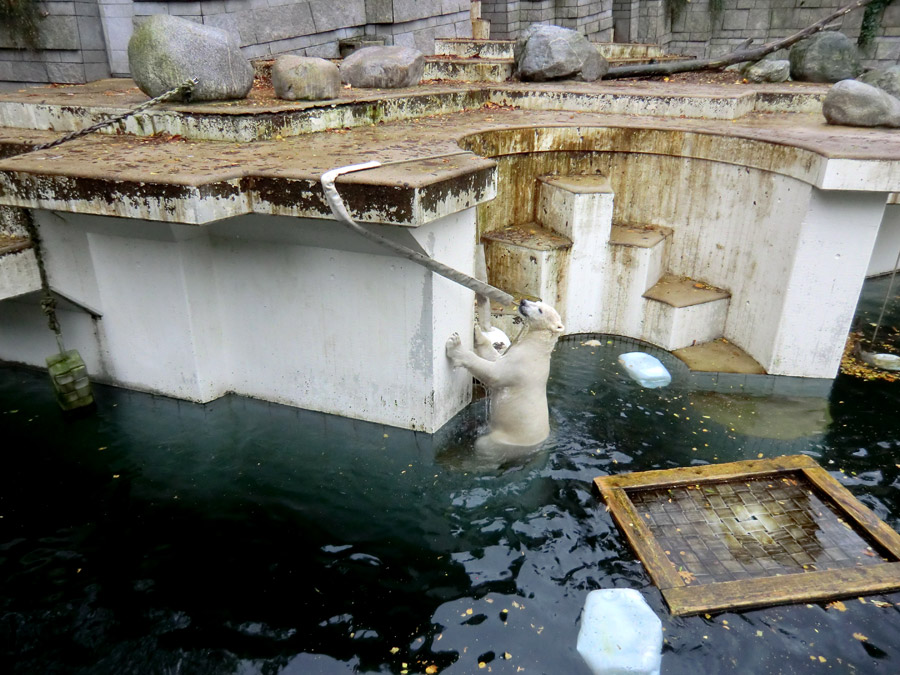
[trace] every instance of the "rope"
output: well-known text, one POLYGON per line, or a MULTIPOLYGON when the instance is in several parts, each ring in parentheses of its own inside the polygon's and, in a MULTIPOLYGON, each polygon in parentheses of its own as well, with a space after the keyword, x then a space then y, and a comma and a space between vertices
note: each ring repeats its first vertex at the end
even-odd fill
POLYGON ((56 313, 57 300, 52 294, 45 266, 42 249, 42 243, 30 209, 22 209, 24 217, 24 226, 32 242, 38 268, 42 291, 41 308, 47 319, 49 328, 53 331, 60 354, 65 352, 61 328, 56 313))
POLYGON ((46 150, 111 125, 115 124, 152 106, 166 101, 177 96, 184 96, 185 100, 189 99, 193 88, 198 82, 198 78, 191 78, 178 86, 163 93, 141 104, 130 110, 82 129, 70 133, 58 139, 32 148, 30 152, 46 150))
POLYGON ((898 252, 898 256, 891 274, 891 278, 888 290, 885 296, 875 328, 872 339, 870 343, 873 350, 876 349, 876 340, 880 329, 887 305, 890 299, 892 290, 893 288, 898 266, 900 266, 900 252, 898 252))
POLYGON ((497 288, 454 269, 427 256, 392 241, 361 226, 352 219, 334 184, 336 178, 343 174, 382 166, 381 162, 374 161, 365 163, 347 166, 331 170, 322 175, 321 182, 325 196, 335 218, 369 240, 401 256, 425 267, 431 271, 504 305, 512 305, 515 301, 513 296, 497 288))

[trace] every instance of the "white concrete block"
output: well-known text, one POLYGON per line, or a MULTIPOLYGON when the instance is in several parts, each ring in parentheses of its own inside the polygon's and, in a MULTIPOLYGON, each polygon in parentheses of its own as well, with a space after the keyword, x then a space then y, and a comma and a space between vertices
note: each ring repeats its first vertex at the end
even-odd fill
POLYGON ((777 322, 777 329, 769 361, 759 361, 769 373, 806 377, 834 377, 838 371, 847 333, 850 328, 856 305, 885 209, 886 194, 874 192, 830 192, 813 188, 805 218, 801 224, 790 274, 786 279, 783 310, 777 322))
POLYGON ((568 334, 600 331, 602 327, 601 314, 605 287, 607 283, 607 251, 612 220, 614 195, 607 179, 597 175, 580 176, 554 176, 540 179, 537 216, 540 221, 550 229, 570 239, 572 244, 560 294, 562 302, 557 308, 563 319, 568 334))
POLYGON ((711 341, 722 336, 728 311, 729 299, 722 300, 683 307, 676 307, 654 300, 648 300, 645 306, 645 315, 640 338, 670 351, 711 341))
MULTIPOLYGON (((447 337, 456 330, 470 342, 475 313, 472 292, 409 261, 389 255, 332 221, 245 215, 203 228, 142 220, 37 212, 36 221, 47 246, 50 283, 69 297, 97 309, 104 316, 96 321, 84 312, 72 314, 84 325, 66 345, 82 352, 91 373, 100 372, 112 383, 196 401, 207 401, 230 392, 381 423, 433 433, 471 400, 471 377, 450 367, 443 350, 447 337)), ((377 229, 466 273, 472 272, 475 235, 474 207, 415 229, 385 227, 377 229)), ((0 316, 15 314, 18 324, 0 328, 0 358, 40 365, 47 354, 45 344, 37 350, 21 331, 36 330, 32 321, 20 322, 21 308, 1 305, 0 316)))

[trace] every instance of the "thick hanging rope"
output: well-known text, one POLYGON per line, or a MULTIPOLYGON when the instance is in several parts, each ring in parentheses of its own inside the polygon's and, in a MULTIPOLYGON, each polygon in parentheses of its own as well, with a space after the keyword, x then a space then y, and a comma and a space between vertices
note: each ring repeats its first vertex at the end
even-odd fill
POLYGON ((70 133, 58 139, 32 148, 30 152, 46 150, 85 135, 115 124, 148 108, 178 96, 182 96, 187 100, 198 82, 198 78, 191 78, 178 86, 163 93, 141 104, 130 110, 87 127, 70 133))
POLYGON ((60 353, 65 352, 61 328, 56 313, 56 300, 51 291, 43 257, 40 237, 30 209, 23 209, 24 226, 32 242, 38 268, 42 291, 41 308, 47 319, 49 327, 54 333, 60 353))
POLYGON ((879 331, 881 327, 886 308, 890 299, 894 284, 898 266, 900 266, 900 252, 898 252, 898 256, 893 269, 888 290, 885 296, 870 344, 873 350, 876 349, 876 343, 879 331))
POLYGON ((425 267, 431 271, 504 305, 511 305, 515 303, 513 296, 495 287, 456 270, 425 255, 408 248, 373 232, 355 222, 350 216, 334 184, 335 179, 342 174, 374 168, 382 166, 380 162, 375 161, 332 169, 321 176, 321 183, 327 201, 335 218, 369 240, 425 267))

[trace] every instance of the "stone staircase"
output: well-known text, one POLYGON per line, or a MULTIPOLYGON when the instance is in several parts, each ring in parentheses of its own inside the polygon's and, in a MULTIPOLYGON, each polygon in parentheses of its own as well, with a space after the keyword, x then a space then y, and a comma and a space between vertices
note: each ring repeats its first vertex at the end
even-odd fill
MULTIPOLYGON (((668 272, 667 258, 670 242, 675 235, 672 229, 653 225, 613 223, 614 194, 607 179, 599 174, 539 177, 536 221, 483 234, 489 282, 518 296, 541 299, 557 308, 566 324, 566 334, 607 333, 636 338, 672 351, 722 338, 731 294, 702 281, 674 276, 668 272)), ((495 324, 513 336, 517 332, 513 313, 494 312, 495 324)))
MULTIPOLYGON (((427 57, 423 79, 474 82, 502 82, 511 78, 514 71, 513 49, 515 40, 477 40, 453 38, 436 38, 435 43, 435 55, 427 57)), ((612 66, 638 64, 683 59, 688 57, 666 54, 658 45, 619 43, 595 43, 596 47, 612 66)))

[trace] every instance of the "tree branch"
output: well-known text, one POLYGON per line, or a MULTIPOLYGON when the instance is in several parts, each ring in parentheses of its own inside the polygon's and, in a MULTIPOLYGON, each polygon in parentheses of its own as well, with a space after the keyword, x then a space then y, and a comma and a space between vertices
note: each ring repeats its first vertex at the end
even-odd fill
POLYGON ((724 56, 708 59, 700 59, 640 65, 612 67, 603 78, 605 80, 622 78, 664 75, 702 70, 719 69, 733 64, 759 60, 768 54, 788 47, 826 28, 835 20, 855 10, 870 4, 874 0, 858 0, 853 3, 837 10, 821 20, 788 37, 764 44, 754 49, 745 49, 746 42, 738 47, 738 49, 724 56))

